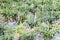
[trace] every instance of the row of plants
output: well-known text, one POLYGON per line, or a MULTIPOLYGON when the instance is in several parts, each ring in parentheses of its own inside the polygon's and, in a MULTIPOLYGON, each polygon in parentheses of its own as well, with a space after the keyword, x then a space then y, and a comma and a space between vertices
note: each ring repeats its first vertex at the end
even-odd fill
MULTIPOLYGON (((41 24, 37 27, 31 28, 33 29, 29 28, 25 28, 27 27, 22 24, 18 25, 15 29, 13 29, 9 26, 5 26, 5 30, 0 29, 0 32, 2 33, 1 30, 2 30, 4 34, 2 34, 1 34, 0 39, 1 40, 13 40, 15 35, 17 36, 15 37, 17 37, 21 40, 36 40, 36 36, 38 32, 43 36, 44 40, 48 40, 48 38, 51 39, 53 38, 55 34, 60 32, 60 25, 59 27, 60 23, 58 21, 58 25, 56 24, 51 24, 53 25, 48 24, 44 23, 46 24, 39 23, 41 24), (17 34, 14 33, 18 32, 17 33, 17 34)), ((3 26, 3 28, 4 28, 4 27, 3 26)))
MULTIPOLYGON (((60 27, 59 29, 60 25, 59 27, 60 24, 58 20, 60 19, 60 10, 59 12, 60 8, 59 9, 60 5, 60 0, 8 0, 10 1, 6 0, 0 0, 0 14, 4 16, 2 17, 6 18, 4 20, 8 19, 7 20, 7 23, 10 19, 11 18, 18 23, 18 27, 17 25, 15 29, 13 29, 9 26, 3 25, 1 26, 0 24, 0 40, 13 40, 14 38, 14 33, 17 32, 16 36, 17 35, 19 36, 17 37, 21 40, 35 40, 36 39, 36 35, 38 31, 40 34, 44 34, 43 35, 44 40, 49 40, 46 38, 50 38, 50 39, 54 37, 55 33, 60 32, 60 27), (56 26, 55 21, 58 21, 59 24, 57 25, 56 26), (53 23, 54 21, 54 25, 53 23), (25 22, 25 26, 24 24, 25 22)), ((2 24, 4 24, 3 22, 2 24)))

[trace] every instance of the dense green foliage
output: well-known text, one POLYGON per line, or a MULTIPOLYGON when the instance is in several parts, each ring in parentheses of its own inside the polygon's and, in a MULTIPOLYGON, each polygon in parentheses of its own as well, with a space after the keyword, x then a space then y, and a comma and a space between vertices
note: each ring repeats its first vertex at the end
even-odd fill
MULTIPOLYGON (((12 17, 12 20, 17 22, 18 26, 16 26, 16 30, 15 31, 20 35, 18 36, 22 39, 20 40, 35 40, 36 33, 39 32, 41 33, 39 34, 43 34, 44 39, 47 40, 47 38, 51 38, 49 39, 54 38, 52 37, 56 34, 54 33, 60 32, 60 25, 59 27, 60 23, 60 0, 0 0, 0 14, 3 15, 3 19, 0 19, 5 22, 7 21, 7 24, 11 19, 12 17)), ((0 40, 13 40, 14 35, 12 34, 14 34, 14 30, 11 28, 9 27, 11 26, 6 26, 3 22, 0 26, 0 40), (7 31, 5 34, 4 31, 7 31), (7 36, 5 35, 7 32, 7 36)))

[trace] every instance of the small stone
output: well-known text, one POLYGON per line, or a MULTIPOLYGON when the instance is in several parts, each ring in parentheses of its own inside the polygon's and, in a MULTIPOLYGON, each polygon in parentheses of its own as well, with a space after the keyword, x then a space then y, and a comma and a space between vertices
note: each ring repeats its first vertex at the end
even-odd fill
POLYGON ((44 40, 43 36, 38 32, 36 35, 36 40, 44 40))
POLYGON ((50 40, 60 40, 60 33, 56 33, 54 37, 52 37, 54 38, 50 40))

